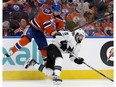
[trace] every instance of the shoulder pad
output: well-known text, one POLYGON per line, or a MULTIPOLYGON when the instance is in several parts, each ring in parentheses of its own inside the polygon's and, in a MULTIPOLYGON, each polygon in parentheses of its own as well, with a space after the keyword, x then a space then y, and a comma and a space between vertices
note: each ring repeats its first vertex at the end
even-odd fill
POLYGON ((45 14, 52 14, 52 12, 50 8, 46 9, 44 9, 43 12, 45 14))

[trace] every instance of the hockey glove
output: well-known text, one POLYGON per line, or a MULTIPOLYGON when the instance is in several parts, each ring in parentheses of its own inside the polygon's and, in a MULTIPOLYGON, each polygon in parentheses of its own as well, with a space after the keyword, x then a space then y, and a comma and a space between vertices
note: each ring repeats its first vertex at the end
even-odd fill
POLYGON ((65 40, 60 42, 61 46, 60 48, 64 51, 67 49, 67 41, 65 40))
POLYGON ((83 58, 79 57, 75 59, 74 62, 78 64, 82 64, 84 60, 83 58))

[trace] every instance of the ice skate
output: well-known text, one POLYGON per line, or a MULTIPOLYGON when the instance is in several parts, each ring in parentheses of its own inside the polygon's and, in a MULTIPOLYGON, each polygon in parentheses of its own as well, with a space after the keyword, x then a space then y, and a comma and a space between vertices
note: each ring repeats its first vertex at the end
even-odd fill
POLYGON ((10 57, 13 53, 12 50, 7 53, 5 53, 4 58, 10 57))
POLYGON ((29 58, 25 63, 24 65, 25 69, 29 68, 30 66, 34 66, 34 64, 38 63, 33 59, 29 58))
POLYGON ((59 85, 63 82, 62 81, 59 77, 60 76, 54 75, 53 78, 53 82, 55 85, 59 85))

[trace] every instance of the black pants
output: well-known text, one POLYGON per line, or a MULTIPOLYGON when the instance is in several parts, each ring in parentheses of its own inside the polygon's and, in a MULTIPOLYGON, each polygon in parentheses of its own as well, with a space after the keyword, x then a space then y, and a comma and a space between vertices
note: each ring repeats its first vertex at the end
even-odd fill
POLYGON ((58 56, 59 57, 63 58, 61 53, 59 49, 53 44, 50 44, 47 49, 47 61, 46 68, 50 68, 54 70, 55 60, 58 56))

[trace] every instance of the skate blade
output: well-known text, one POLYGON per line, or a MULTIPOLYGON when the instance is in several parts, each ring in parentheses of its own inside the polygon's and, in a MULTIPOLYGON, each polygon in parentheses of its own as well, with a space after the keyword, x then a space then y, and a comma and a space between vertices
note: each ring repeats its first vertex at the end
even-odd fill
POLYGON ((63 82, 61 81, 53 81, 53 84, 55 85, 59 85, 63 82))
POLYGON ((33 59, 29 58, 29 60, 28 58, 24 65, 24 68, 27 69, 28 67, 29 62, 33 59))

